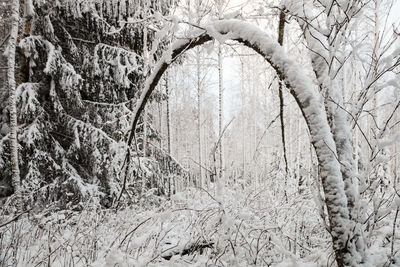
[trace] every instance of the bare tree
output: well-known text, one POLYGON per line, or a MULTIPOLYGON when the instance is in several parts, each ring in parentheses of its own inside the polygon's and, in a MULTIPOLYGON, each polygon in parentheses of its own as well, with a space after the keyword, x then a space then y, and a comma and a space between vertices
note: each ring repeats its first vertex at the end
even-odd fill
POLYGON ((9 89, 9 101, 10 123, 10 138, 9 136, 11 153, 12 177, 12 182, 14 189, 14 193, 16 200, 17 209, 21 209, 21 201, 22 201, 20 181, 20 175, 18 153, 18 135, 17 137, 18 129, 17 114, 16 91, 15 68, 15 60, 16 48, 18 36, 19 20, 20 20, 19 9, 20 7, 19 0, 13 0, 11 8, 11 28, 8 47, 6 51, 8 55, 7 67, 8 67, 7 73, 7 77, 9 89))
POLYGON ((223 90, 224 92, 223 83, 223 54, 221 45, 219 45, 218 48, 218 74, 219 78, 218 85, 219 98, 218 101, 219 105, 218 112, 218 132, 221 139, 219 143, 219 178, 221 183, 224 177, 224 147, 223 145, 224 141, 223 132, 222 134, 223 128, 223 94, 223 90))

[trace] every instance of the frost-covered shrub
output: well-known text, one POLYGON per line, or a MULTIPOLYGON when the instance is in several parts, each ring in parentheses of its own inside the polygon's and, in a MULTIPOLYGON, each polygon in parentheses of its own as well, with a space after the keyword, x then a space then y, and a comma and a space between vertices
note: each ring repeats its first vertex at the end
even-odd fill
POLYGON ((99 209, 94 205, 86 203, 82 212, 65 211, 55 212, 45 211, 35 216, 24 218, 13 225, 7 225, 1 240, 3 250, 0 255, 3 263, 18 262, 19 267, 51 262, 52 266, 73 264, 77 266, 112 266, 118 264, 122 266, 144 265, 155 266, 221 265, 230 266, 261 266, 289 262, 317 262, 325 265, 330 250, 323 252, 322 247, 328 247, 329 235, 320 224, 317 210, 310 204, 314 201, 308 196, 294 197, 288 202, 282 201, 281 196, 273 196, 266 186, 256 191, 248 187, 243 191, 224 188, 225 195, 218 197, 213 194, 214 188, 207 192, 203 190, 189 189, 176 194, 168 201, 154 198, 153 204, 147 203, 143 206, 134 205, 124 210, 117 212, 99 209), (304 216, 294 216, 300 213, 304 216))

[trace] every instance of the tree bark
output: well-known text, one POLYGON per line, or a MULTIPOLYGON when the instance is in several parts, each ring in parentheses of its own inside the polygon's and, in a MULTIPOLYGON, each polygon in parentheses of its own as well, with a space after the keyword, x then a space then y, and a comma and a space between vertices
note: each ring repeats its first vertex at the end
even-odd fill
POLYGON ((203 187, 203 180, 202 161, 202 136, 201 132, 202 114, 202 100, 201 93, 202 95, 201 88, 201 68, 200 63, 201 65, 200 55, 200 51, 198 48, 196 51, 196 63, 197 83, 197 91, 198 97, 197 101, 198 123, 198 134, 199 138, 198 142, 199 150, 198 149, 199 157, 199 180, 198 182, 200 187, 203 187))
MULTIPOLYGON (((280 111, 281 133, 281 137, 283 149, 283 153, 285 164, 286 177, 285 178, 285 185, 286 183, 286 179, 288 172, 288 165, 287 154, 285 136, 284 114, 284 108, 283 87, 283 81, 278 81, 279 85, 279 89, 280 111)), ((278 42, 282 47, 283 45, 284 34, 285 20, 285 12, 283 8, 280 13, 279 19, 278 36, 278 42)))
MULTIPOLYGON (((147 43, 148 41, 148 31, 146 25, 143 30, 143 40, 144 48, 143 46, 144 62, 144 68, 143 66, 144 73, 144 77, 148 77, 149 69, 149 55, 147 43)), ((148 114, 147 109, 144 110, 143 123, 143 137, 142 144, 143 152, 143 156, 146 157, 147 151, 147 134, 148 114)))
POLYGON ((223 82, 222 55, 222 49, 221 45, 219 45, 218 50, 218 63, 219 83, 219 112, 218 117, 219 115, 218 122, 219 120, 218 129, 219 135, 221 139, 219 145, 219 178, 218 176, 219 181, 217 182, 222 182, 224 173, 223 158, 223 139, 222 132, 223 104, 223 82))
POLYGON ((10 123, 10 138, 9 136, 11 154, 12 176, 12 183, 14 190, 14 197, 15 195, 17 209, 20 210, 22 205, 22 200, 20 180, 19 160, 18 155, 18 138, 17 134, 18 130, 17 116, 16 97, 15 65, 15 58, 19 24, 20 17, 19 14, 19 9, 20 7, 19 0, 13 0, 11 8, 11 28, 9 40, 9 44, 7 49, 8 53, 8 62, 7 77, 9 89, 9 101, 10 123))
POLYGON ((172 155, 171 154, 171 127, 170 108, 170 98, 169 81, 169 77, 168 72, 167 70, 165 79, 166 95, 166 117, 167 135, 167 148, 168 154, 172 155))
MULTIPOLYGON (((170 100, 169 81, 169 77, 168 72, 167 70, 165 77, 166 98, 166 116, 167 144, 167 149, 168 155, 171 155, 171 134, 170 109, 170 100)), ((171 196, 171 187, 172 189, 171 182, 171 176, 168 172, 168 196, 171 196)), ((170 162, 169 161, 167 162, 168 166, 168 171, 170 162)))

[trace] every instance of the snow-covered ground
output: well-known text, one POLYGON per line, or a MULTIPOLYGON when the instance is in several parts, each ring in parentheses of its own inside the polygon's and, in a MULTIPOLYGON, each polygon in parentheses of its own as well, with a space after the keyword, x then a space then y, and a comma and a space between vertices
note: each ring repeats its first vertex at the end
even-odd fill
POLYGON ((85 210, 81 212, 64 211, 54 212, 44 212, 35 215, 31 214, 3 227, 0 242, 0 260, 4 266, 248 266, 252 265, 263 266, 274 265, 287 266, 291 265, 296 266, 302 262, 308 262, 307 266, 324 265, 333 261, 329 235, 324 229, 317 206, 311 195, 305 194, 301 196, 295 193, 286 197, 282 195, 274 195, 263 187, 247 188, 237 186, 231 190, 227 187, 223 189, 224 194, 217 195, 213 189, 208 192, 204 190, 192 188, 174 195, 168 201, 153 195, 146 196, 147 202, 118 211, 100 209, 93 204, 87 204, 85 210))
MULTIPOLYGON (((169 200, 156 196, 152 190, 142 197, 142 202, 116 211, 102 209, 93 201, 84 204, 84 211, 56 211, 49 208, 38 213, 23 214, 19 219, 0 228, 0 266, 204 266, 332 266, 334 259, 330 237, 325 225, 316 190, 287 191, 277 179, 271 179, 262 185, 239 184, 226 186, 220 190, 212 187, 208 190, 189 188, 172 196, 169 200)), ((379 221, 365 232, 374 243, 369 244, 373 266, 396 266, 389 264, 393 219, 390 215, 379 221)), ((13 215, 0 214, 0 225, 13 219, 13 215)))

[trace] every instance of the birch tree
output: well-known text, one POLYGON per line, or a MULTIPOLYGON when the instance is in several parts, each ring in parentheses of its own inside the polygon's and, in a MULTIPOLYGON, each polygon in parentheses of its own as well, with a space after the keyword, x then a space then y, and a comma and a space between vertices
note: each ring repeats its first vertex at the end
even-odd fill
MULTIPOLYGON (((222 183, 224 178, 224 148, 223 123, 223 111, 224 113, 223 104, 223 94, 224 90, 223 77, 223 55, 222 44, 219 44, 218 47, 218 127, 219 145, 218 149, 219 169, 218 179, 219 179, 218 183, 222 183)), ((223 15, 223 8, 225 4, 225 1, 219 1, 216 3, 219 20, 223 15)))
POLYGON ((21 183, 19 166, 18 145, 18 129, 17 114, 16 91, 15 68, 15 62, 16 48, 18 36, 19 23, 20 19, 19 11, 20 7, 19 0, 13 0, 11 4, 11 27, 8 47, 4 54, 8 54, 7 68, 7 75, 9 98, 10 127, 10 136, 9 138, 11 154, 12 182, 14 189, 14 194, 16 199, 16 203, 17 209, 21 209, 21 204, 22 199, 21 190, 21 183))
POLYGON ((218 48, 218 104, 218 134, 220 139, 219 144, 219 151, 218 155, 219 161, 219 173, 218 178, 220 183, 222 183, 224 178, 224 147, 223 124, 223 111, 224 113, 223 104, 223 94, 224 90, 223 79, 223 53, 221 45, 219 45, 218 48))

